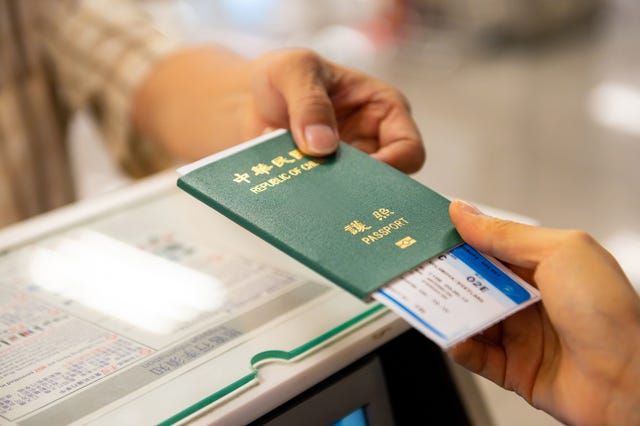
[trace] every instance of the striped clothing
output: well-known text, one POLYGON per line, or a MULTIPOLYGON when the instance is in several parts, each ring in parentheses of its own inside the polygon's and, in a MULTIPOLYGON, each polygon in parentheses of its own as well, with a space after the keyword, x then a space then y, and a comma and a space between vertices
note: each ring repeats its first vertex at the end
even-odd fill
POLYGON ((0 227, 73 201, 74 193, 65 147, 67 121, 71 113, 81 107, 87 107, 94 113, 108 147, 114 158, 131 176, 142 176, 169 165, 167 156, 155 145, 137 135, 131 124, 130 115, 132 95, 136 86, 159 58, 176 48, 177 43, 156 30, 147 16, 131 0, 0 0, 0 227))

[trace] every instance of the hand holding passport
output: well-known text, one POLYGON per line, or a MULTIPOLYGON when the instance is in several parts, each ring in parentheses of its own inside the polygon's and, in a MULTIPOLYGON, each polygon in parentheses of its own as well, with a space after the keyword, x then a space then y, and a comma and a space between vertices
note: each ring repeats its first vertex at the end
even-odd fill
POLYGON ((448 215, 449 200, 401 172, 342 142, 334 155, 321 158, 307 157, 298 150, 289 132, 279 130, 181 168, 178 186, 198 199, 299 261, 366 303, 376 299, 386 305, 442 347, 447 348, 538 300, 538 292, 494 260, 481 255, 461 240, 448 215))

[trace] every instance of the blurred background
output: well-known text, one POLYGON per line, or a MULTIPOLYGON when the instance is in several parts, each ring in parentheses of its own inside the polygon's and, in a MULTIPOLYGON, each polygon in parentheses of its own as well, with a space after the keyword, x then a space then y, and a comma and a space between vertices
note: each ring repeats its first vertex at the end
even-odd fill
MULTIPOLYGON (((429 160, 415 178, 441 193, 528 217, 547 227, 580 228, 592 234, 617 257, 636 287, 640 288, 640 29, 640 2, 634 0, 430 0, 201 0, 182 1, 148 0, 142 3, 164 31, 188 43, 218 41, 249 57, 270 49, 287 46, 308 46, 334 61, 366 71, 398 87, 409 100, 427 146, 429 160)), ((100 152, 100 146, 85 143, 91 127, 80 116, 72 136, 80 192, 86 197, 127 183, 100 152)), ((512 395, 478 379, 496 425, 541 425, 557 423, 512 395)))

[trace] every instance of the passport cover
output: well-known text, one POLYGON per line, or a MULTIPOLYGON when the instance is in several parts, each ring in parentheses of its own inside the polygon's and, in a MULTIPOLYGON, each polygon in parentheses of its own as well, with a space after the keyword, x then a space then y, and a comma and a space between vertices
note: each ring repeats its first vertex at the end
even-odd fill
POLYGON ((184 175, 176 182, 180 188, 362 300, 368 301, 371 293, 413 268, 462 242, 449 217, 448 210, 449 200, 405 174, 342 142, 336 153, 328 157, 317 158, 301 155, 288 131, 277 131, 271 134, 199 161, 179 170, 184 175))

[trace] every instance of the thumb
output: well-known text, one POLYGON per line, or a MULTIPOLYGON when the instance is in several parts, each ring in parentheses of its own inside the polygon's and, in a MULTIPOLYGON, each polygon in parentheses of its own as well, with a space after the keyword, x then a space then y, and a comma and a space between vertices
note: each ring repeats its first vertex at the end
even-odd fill
POLYGON ((329 155, 337 149, 339 139, 335 114, 328 90, 334 78, 333 74, 335 70, 331 65, 313 52, 305 50, 301 50, 282 55, 271 70, 271 82, 274 89, 279 92, 286 106, 289 119, 289 126, 296 142, 302 151, 306 154, 317 156, 329 155))
POLYGON ((512 265, 530 269, 534 269, 561 241, 564 237, 564 232, 556 230, 528 225, 500 219, 485 215, 475 207, 461 200, 455 200, 450 204, 449 211, 453 223, 462 238, 469 244, 480 251, 495 257, 512 265))

